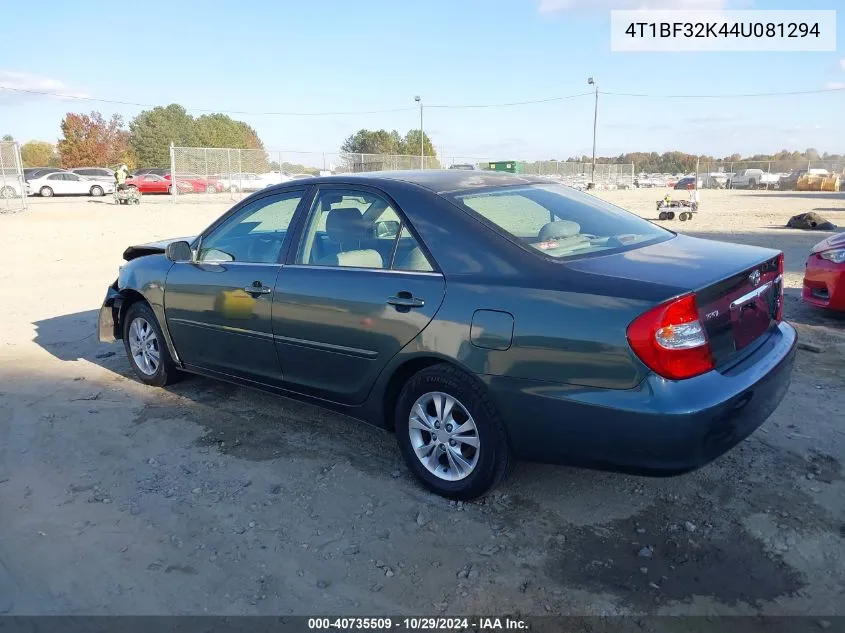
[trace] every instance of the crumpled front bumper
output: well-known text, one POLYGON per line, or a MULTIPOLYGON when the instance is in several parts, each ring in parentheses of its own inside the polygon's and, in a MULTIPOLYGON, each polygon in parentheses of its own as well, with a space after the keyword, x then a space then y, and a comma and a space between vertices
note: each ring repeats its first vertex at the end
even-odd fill
POLYGON ((123 298, 117 289, 117 281, 113 285, 108 288, 106 296, 100 310, 98 320, 98 338, 100 342, 114 342, 120 338, 120 334, 117 330, 117 325, 119 321, 119 316, 123 298))

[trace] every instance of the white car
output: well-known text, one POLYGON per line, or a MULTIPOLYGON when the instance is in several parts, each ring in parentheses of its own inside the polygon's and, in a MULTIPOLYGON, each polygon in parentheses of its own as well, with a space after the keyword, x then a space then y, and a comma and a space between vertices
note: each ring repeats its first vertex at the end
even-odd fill
POLYGON ((100 168, 85 167, 81 168, 76 168, 69 170, 84 178, 111 183, 115 183, 115 174, 111 169, 105 168, 100 168))
POLYGON ((20 178, 15 174, 10 174, 6 175, 0 172, 0 199, 21 198, 21 189, 25 189, 25 194, 29 195, 31 191, 28 183, 22 183, 20 178))
POLYGON ((217 178, 217 182, 221 185, 224 191, 236 192, 243 191, 247 192, 260 190, 273 183, 270 181, 255 173, 234 173, 227 174, 217 178))
POLYGON ((33 179, 28 182, 31 188, 31 193, 50 198, 54 195, 82 195, 101 196, 114 193, 115 184, 86 178, 74 173, 66 172, 57 172, 33 179))

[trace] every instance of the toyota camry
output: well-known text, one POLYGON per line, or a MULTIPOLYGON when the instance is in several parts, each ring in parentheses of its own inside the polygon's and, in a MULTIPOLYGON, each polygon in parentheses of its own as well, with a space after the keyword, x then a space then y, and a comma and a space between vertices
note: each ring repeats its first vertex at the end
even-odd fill
POLYGON ((674 233, 589 194, 544 179, 480 171, 432 170, 329 176, 278 184, 249 196, 196 236, 128 247, 117 279, 108 289, 98 322, 101 341, 121 340, 139 381, 162 388, 190 372, 312 402, 393 432, 409 469, 431 490, 453 499, 471 499, 499 484, 516 458, 659 476, 690 472, 723 454, 756 430, 778 406, 787 390, 795 357, 796 333, 783 319, 783 254, 775 250, 693 238, 674 233))

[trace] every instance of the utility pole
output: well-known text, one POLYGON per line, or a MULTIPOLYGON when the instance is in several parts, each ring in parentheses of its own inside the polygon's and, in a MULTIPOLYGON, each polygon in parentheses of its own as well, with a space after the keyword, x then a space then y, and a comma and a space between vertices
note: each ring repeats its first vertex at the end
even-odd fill
POLYGON ((591 184, 595 187, 596 152, 596 136, 597 124, 598 102, 599 95, 597 82, 595 81, 593 77, 588 77, 588 84, 595 86, 595 105, 594 114, 593 137, 592 165, 591 174, 591 184))
POLYGON ((420 114, 420 149, 421 165, 421 169, 425 169, 424 154, 424 142, 423 119, 423 104, 420 96, 418 94, 415 98, 415 102, 419 102, 420 114))

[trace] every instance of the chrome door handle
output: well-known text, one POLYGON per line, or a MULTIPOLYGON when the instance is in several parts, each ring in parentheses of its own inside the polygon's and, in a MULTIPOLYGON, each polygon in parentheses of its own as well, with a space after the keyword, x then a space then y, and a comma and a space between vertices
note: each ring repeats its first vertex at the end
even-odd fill
POLYGON ((424 299, 407 296, 399 296, 393 296, 388 298, 387 303, 396 307, 413 308, 424 307, 424 299))
POLYGON ((261 285, 262 286, 256 286, 249 286, 242 288, 246 293, 253 294, 268 294, 272 292, 272 288, 261 285))

